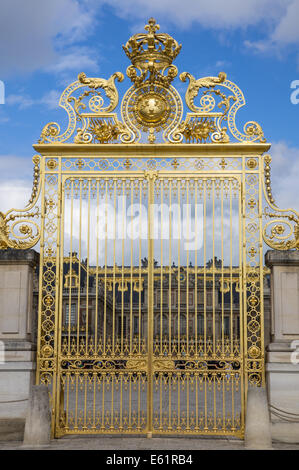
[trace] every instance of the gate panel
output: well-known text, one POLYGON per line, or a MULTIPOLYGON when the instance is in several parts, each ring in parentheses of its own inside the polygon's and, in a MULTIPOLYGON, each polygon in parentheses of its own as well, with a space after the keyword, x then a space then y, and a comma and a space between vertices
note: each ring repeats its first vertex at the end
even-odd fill
POLYGON ((242 343, 242 274, 240 270, 240 194, 240 180, 236 177, 209 176, 205 178, 190 176, 178 177, 149 172, 130 176, 118 174, 96 177, 63 177, 60 269, 58 381, 56 403, 56 435, 67 433, 167 433, 242 434, 244 421, 242 343))
POLYGON ((153 370, 154 380, 153 401, 154 415, 153 426, 154 432, 165 433, 242 434, 244 422, 242 311, 242 273, 240 269, 242 254, 240 223, 241 205, 241 186, 238 178, 228 177, 196 177, 184 174, 179 177, 159 175, 155 182, 156 224, 154 284, 154 347, 153 370))
POLYGON ((67 178, 64 183, 63 200, 63 244, 61 248, 60 338, 59 361, 59 388, 57 408, 59 414, 56 432, 95 432, 112 433, 116 432, 137 433, 144 432, 147 424, 147 396, 148 390, 147 361, 148 355, 145 287, 148 281, 148 241, 146 219, 143 208, 147 206, 148 194, 148 181, 142 177, 107 176, 98 178, 67 178))

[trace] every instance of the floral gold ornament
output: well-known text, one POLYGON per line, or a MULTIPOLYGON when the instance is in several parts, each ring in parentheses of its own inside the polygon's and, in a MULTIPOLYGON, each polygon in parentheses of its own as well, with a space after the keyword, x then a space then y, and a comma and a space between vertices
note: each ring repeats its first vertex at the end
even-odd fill
POLYGON ((251 158, 247 160, 247 164, 246 162, 248 168, 252 170, 253 170, 257 167, 257 163, 256 159, 252 158, 251 158))
POLYGON ((57 167, 57 161, 53 159, 51 159, 47 161, 47 166, 49 170, 55 170, 57 167))

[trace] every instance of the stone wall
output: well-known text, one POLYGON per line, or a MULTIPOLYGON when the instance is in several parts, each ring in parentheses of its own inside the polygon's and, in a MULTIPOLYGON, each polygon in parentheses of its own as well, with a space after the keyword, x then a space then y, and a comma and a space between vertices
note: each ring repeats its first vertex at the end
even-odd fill
POLYGON ((39 261, 39 254, 34 250, 22 250, 9 249, 0 251, 0 339, 3 352, 0 364, 0 419, 25 418, 30 388, 34 382, 36 365, 36 331, 37 313, 33 303, 33 283, 34 271, 39 261))

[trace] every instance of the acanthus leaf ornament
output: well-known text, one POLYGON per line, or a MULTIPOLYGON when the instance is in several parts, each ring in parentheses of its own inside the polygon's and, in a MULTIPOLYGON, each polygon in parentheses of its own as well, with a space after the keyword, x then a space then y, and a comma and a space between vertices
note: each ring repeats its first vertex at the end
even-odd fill
POLYGON ((196 80, 191 74, 187 72, 180 73, 180 80, 184 82, 189 78, 189 83, 185 98, 186 103, 190 110, 196 113, 205 111, 205 107, 200 108, 194 105, 194 98, 198 95, 199 89, 204 88, 209 88, 214 87, 218 84, 223 83, 226 79, 226 75, 223 71, 219 73, 218 77, 204 77, 196 80))
POLYGON ((106 95, 110 100, 110 105, 104 108, 101 106, 96 108, 95 111, 100 111, 104 113, 109 113, 113 111, 116 107, 118 103, 118 93, 115 84, 115 78, 120 82, 122 82, 124 78, 123 74, 119 72, 114 73, 108 80, 101 78, 87 78, 85 73, 81 72, 78 76, 78 80, 81 84, 86 85, 90 88, 94 90, 102 89, 105 91, 106 95))

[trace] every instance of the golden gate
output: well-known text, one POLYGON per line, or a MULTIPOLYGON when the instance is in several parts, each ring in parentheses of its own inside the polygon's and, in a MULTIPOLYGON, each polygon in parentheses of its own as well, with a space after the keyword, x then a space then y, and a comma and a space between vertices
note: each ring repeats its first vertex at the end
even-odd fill
POLYGON ((48 385, 51 397, 53 434, 57 437, 67 434, 81 434, 212 435, 244 435, 247 384, 264 385, 263 304, 263 241, 276 250, 298 247, 298 214, 278 209, 273 199, 270 184, 270 156, 264 154, 271 146, 266 143, 260 124, 248 122, 241 133, 235 123, 236 112, 246 103, 241 90, 222 73, 215 77, 194 78, 190 73, 181 73, 180 79, 188 84, 184 101, 189 109, 183 120, 183 104, 179 93, 171 84, 179 72, 172 62, 182 48, 177 41, 159 30, 155 20, 150 19, 145 33, 133 36, 123 48, 132 63, 126 71, 133 84, 125 93, 120 105, 121 121, 117 114, 118 96, 115 80, 123 81, 124 75, 118 71, 108 79, 86 77, 84 73, 62 93, 59 104, 68 113, 68 125, 63 133, 57 123, 50 122, 43 128, 34 159, 34 184, 31 198, 25 210, 13 210, 1 215, 0 246, 25 249, 40 243, 37 382, 48 385))

